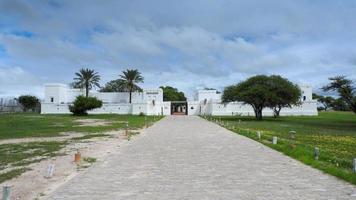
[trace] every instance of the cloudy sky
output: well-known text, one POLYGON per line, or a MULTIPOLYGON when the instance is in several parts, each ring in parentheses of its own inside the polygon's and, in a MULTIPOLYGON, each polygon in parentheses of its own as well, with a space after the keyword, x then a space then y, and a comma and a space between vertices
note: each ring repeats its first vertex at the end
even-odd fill
POLYGON ((161 85, 170 85, 191 94, 196 87, 212 87, 220 89, 227 85, 238 82, 256 74, 279 74, 299 84, 309 84, 317 89, 326 83, 328 77, 341 74, 347 74, 349 78, 356 79, 356 1, 352 0, 337 1, 333 0, 294 1, 282 0, 278 1, 242 0, 114 0, 96 1, 66 0, 56 1, 0 0, 0 96, 12 96, 22 94, 32 94, 43 96, 43 84, 51 82, 68 83, 72 81, 74 72, 83 67, 93 68, 101 74, 102 78, 101 84, 118 77, 122 70, 129 68, 138 68, 145 78, 143 88, 155 88, 161 85))

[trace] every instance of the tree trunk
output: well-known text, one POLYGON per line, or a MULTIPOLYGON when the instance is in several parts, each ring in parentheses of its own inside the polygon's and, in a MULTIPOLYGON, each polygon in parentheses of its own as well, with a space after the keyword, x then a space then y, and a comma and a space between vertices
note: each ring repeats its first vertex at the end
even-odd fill
POLYGON ((132 101, 131 103, 132 99, 132 91, 130 89, 129 94, 129 102, 131 105, 132 101))
POLYGON ((89 93, 89 84, 86 84, 85 87, 86 93, 86 97, 88 97, 89 93))
POLYGON ((277 106, 273 108, 274 117, 276 118, 279 117, 280 113, 282 107, 281 106, 277 106))
POLYGON ((262 120, 262 108, 255 108, 254 110, 256 119, 258 120, 262 120))

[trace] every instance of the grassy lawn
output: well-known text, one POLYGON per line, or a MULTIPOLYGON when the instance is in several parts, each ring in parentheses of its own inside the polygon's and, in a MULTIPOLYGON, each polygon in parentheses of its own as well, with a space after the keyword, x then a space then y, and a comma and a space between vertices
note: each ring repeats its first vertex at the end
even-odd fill
POLYGON ((233 131, 250 138, 256 140, 281 152, 314 167, 352 183, 356 185, 356 173, 352 172, 353 164, 353 159, 356 158, 356 115, 349 112, 320 112, 319 116, 309 117, 305 116, 295 117, 283 117, 277 118, 267 117, 262 121, 257 121, 253 118, 249 117, 234 116, 228 117, 209 117, 206 119, 216 121, 223 126, 233 131), (318 147, 320 152, 319 160, 314 160, 314 147, 318 147), (273 146, 272 142, 272 136, 278 136, 278 144, 273 146), (291 138, 289 131, 296 131, 295 139, 291 138), (257 136, 257 131, 261 132, 262 137, 260 141, 257 136))
POLYGON ((4 144, 0 145, 0 183, 18 176, 26 171, 31 169, 27 167, 28 165, 57 155, 59 150, 66 146, 69 142, 77 142, 95 137, 103 137, 110 136, 103 132, 126 128, 126 123, 127 121, 130 129, 137 129, 150 124, 163 118, 159 116, 149 116, 123 115, 90 115, 82 117, 77 117, 69 115, 52 115, 28 114, 20 113, 18 114, 0 114, 0 140, 4 139, 8 139, 32 137, 47 137, 60 136, 60 132, 79 132, 88 133, 88 134, 65 141, 39 142, 32 142, 13 144, 4 144), (101 126, 78 126, 81 124, 75 121, 81 119, 102 119, 111 123, 101 126))
POLYGON ((117 115, 113 114, 99 115, 90 115, 82 117, 77 117, 69 115, 50 115, 28 114, 0 114, 0 139, 20 138, 29 137, 47 137, 58 136, 62 132, 66 132, 73 131, 78 132, 95 133, 124 128, 125 126, 125 122, 129 122, 129 128, 134 129, 142 127, 145 125, 145 118, 147 119, 147 123, 151 123, 161 118, 162 117, 127 115, 117 115), (80 119, 103 119, 112 123, 106 126, 77 126, 81 124, 74 121, 80 119))

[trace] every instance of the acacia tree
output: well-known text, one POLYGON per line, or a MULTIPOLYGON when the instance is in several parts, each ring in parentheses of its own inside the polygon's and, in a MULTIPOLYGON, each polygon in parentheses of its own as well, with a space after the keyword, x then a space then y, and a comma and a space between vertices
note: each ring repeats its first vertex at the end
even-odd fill
POLYGON ((349 106, 352 111, 356 114, 356 90, 353 84, 352 80, 346 78, 346 76, 335 76, 328 79, 332 82, 322 88, 325 91, 337 91, 341 99, 349 106))
POLYGON ((100 79, 100 75, 96 72, 93 70, 87 68, 85 69, 84 68, 80 69, 80 71, 75 73, 76 77, 75 76, 74 81, 71 85, 75 88, 84 88, 85 90, 86 97, 88 97, 89 93, 89 90, 93 88, 93 87, 97 87, 100 88, 100 84, 99 83, 100 79))
POLYGON ((291 105, 296 105, 300 104, 301 91, 299 87, 300 86, 298 86, 287 79, 282 77, 278 75, 273 75, 269 77, 270 79, 271 88, 274 94, 272 96, 271 94, 271 99, 269 107, 273 110, 274 116, 274 117, 278 117, 282 108, 287 107, 291 108, 293 106, 291 105))
POLYGON ((137 91, 142 91, 142 89, 136 84, 138 83, 142 83, 144 79, 140 72, 136 69, 128 69, 125 71, 123 71, 123 75, 120 75, 120 77, 117 81, 118 86, 118 90, 122 91, 126 91, 129 92, 129 103, 131 103, 132 99, 132 92, 137 91))
POLYGON ((301 93, 299 87, 286 79, 276 75, 271 76, 261 75, 257 75, 235 85, 232 85, 225 88, 222 97, 223 102, 228 103, 226 102, 240 101, 245 103, 251 105, 254 111, 256 119, 262 120, 262 112, 264 108, 268 107, 273 109, 275 113, 275 116, 278 116, 280 111, 283 107, 291 107, 291 106, 299 103, 301 93))
POLYGON ((333 106, 335 102, 337 100, 330 96, 324 96, 313 93, 313 98, 317 100, 317 101, 323 105, 322 108, 323 106, 324 111, 328 111, 326 110, 330 108, 333 107, 333 106))
POLYGON ((222 99, 224 103, 236 101, 241 101, 247 104, 251 105, 254 111, 256 119, 262 120, 262 110, 270 105, 271 98, 274 95, 272 89, 271 91, 270 79, 268 76, 262 75, 257 75, 237 84, 226 87, 223 92, 222 99))

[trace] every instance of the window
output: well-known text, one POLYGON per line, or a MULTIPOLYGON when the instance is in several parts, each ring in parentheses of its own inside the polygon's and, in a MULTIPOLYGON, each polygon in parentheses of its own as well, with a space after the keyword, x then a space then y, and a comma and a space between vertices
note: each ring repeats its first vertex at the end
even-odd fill
POLYGON ((52 102, 54 102, 54 97, 50 97, 50 102, 54 103, 52 102))
POLYGON ((303 101, 306 101, 306 96, 303 96, 303 101))

